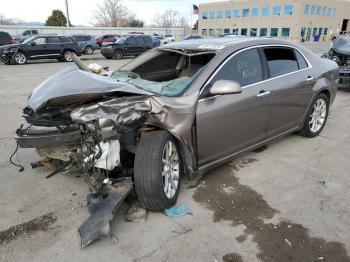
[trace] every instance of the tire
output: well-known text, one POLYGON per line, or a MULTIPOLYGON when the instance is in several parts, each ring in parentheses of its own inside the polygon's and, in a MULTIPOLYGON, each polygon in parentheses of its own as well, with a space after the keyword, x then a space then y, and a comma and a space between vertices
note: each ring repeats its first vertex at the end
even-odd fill
POLYGON ((330 101, 329 97, 325 94, 321 93, 313 100, 312 105, 308 112, 302 131, 300 133, 303 137, 313 138, 319 135, 322 131, 327 121, 328 117, 330 101))
POLYGON ((27 58, 25 54, 23 52, 19 51, 17 52, 13 55, 13 59, 14 63, 18 65, 22 65, 27 63, 27 58))
POLYGON ((169 208, 175 205, 180 191, 182 171, 182 163, 179 146, 173 136, 164 131, 153 131, 142 136, 136 151, 134 169, 134 180, 136 195, 143 206, 148 209, 153 211, 157 211, 169 208), (171 162, 166 162, 167 156, 166 152, 174 152, 175 149, 176 154, 169 154, 174 161, 171 166, 167 165, 171 162), (168 172, 169 168, 173 170, 173 173, 168 172), (169 151, 169 143, 173 149, 169 151))
POLYGON ((73 60, 70 55, 71 51, 72 52, 74 51, 66 50, 63 52, 63 60, 66 62, 72 62, 73 60))
POLYGON ((116 50, 114 53, 114 57, 115 59, 119 59, 123 58, 123 54, 120 50, 116 50))
POLYGON ((112 59, 114 57, 108 56, 103 56, 107 59, 112 59))
POLYGON ((91 47, 93 46, 86 46, 84 52, 86 55, 92 55, 94 51, 95 50, 91 47))

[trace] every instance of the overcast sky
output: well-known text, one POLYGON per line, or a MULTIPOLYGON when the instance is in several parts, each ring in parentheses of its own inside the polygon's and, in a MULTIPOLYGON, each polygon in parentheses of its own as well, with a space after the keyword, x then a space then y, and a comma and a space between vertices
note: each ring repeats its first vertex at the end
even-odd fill
MULTIPOLYGON (((28 22, 32 22, 36 21, 41 22, 45 22, 47 18, 51 13, 53 9, 59 9, 63 11, 65 10, 64 0, 18 0, 13 2, 8 0, 0 0, 0 14, 4 15, 8 18, 19 18, 28 22)), ((189 0, 123 0, 123 2, 132 12, 136 14, 137 18, 142 20, 147 23, 151 23, 155 14, 171 8, 177 10, 182 16, 186 16, 190 21, 190 16, 192 5, 207 2, 221 1, 219 0, 199 0, 195 1, 189 0)), ((90 26, 93 22, 94 10, 96 10, 96 5, 104 1, 102 0, 69 0, 70 18, 73 25, 85 25, 90 26)))

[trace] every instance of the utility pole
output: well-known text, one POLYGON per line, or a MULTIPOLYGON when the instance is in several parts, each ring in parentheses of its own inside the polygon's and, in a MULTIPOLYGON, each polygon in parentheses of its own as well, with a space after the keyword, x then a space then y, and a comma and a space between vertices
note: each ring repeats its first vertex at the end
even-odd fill
POLYGON ((66 11, 67 23, 67 27, 70 27, 70 23, 69 12, 68 4, 68 0, 65 0, 66 11))

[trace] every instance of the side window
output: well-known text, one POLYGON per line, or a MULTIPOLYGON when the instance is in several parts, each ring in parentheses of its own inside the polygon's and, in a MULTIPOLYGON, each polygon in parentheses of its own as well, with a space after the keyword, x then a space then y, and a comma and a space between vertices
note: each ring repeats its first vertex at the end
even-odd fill
POLYGON ((276 77, 285 74, 293 72, 299 70, 297 61, 293 50, 289 48, 283 48, 278 47, 274 48, 265 48, 263 49, 267 62, 271 78, 272 77, 276 77))
POLYGON ((135 37, 129 37, 126 41, 127 44, 131 45, 135 45, 136 43, 135 39, 133 38, 135 37))
POLYGON ((54 44, 60 43, 61 42, 59 38, 57 37, 48 37, 47 39, 47 43, 54 44))
POLYGON ((141 37, 136 37, 135 39, 138 46, 142 47, 144 44, 143 39, 142 41, 141 37))
POLYGON ((232 57, 218 72, 214 77, 211 83, 213 83, 218 80, 230 80, 238 82, 243 87, 263 80, 263 76, 261 64, 259 55, 257 49, 249 49, 251 50, 244 51, 232 57))
POLYGON ((294 51, 298 62, 299 70, 304 69, 308 67, 308 65, 304 58, 300 53, 299 51, 295 50, 294 51))
POLYGON ((46 38, 44 38, 40 37, 42 38, 38 38, 32 41, 35 42, 37 45, 46 44, 46 38))

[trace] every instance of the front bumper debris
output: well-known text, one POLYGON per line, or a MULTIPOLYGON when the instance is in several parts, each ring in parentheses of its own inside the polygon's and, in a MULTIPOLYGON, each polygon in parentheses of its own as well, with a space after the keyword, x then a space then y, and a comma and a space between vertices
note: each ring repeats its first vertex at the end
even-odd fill
POLYGON ((349 85, 350 87, 350 67, 340 67, 339 70, 339 78, 340 76, 339 83, 341 85, 349 85))
POLYGON ((79 233, 81 238, 81 247, 86 247, 94 241, 100 238, 105 237, 111 236, 110 227, 110 223, 117 211, 123 201, 133 189, 133 183, 131 178, 124 178, 113 185, 109 184, 104 184, 102 188, 96 193, 92 193, 87 196, 87 201, 88 209, 90 213, 90 217, 81 225, 79 229, 79 233))

